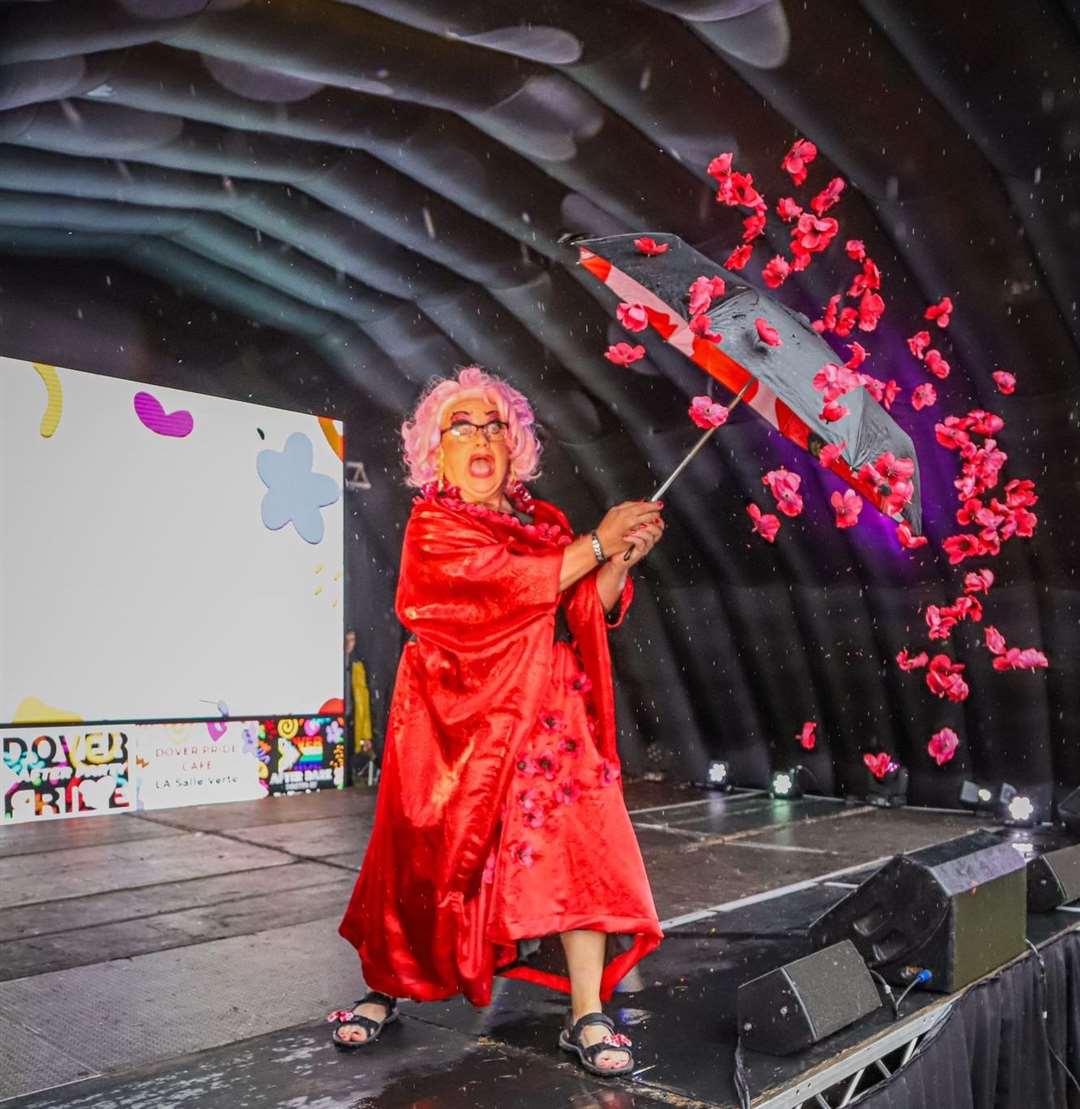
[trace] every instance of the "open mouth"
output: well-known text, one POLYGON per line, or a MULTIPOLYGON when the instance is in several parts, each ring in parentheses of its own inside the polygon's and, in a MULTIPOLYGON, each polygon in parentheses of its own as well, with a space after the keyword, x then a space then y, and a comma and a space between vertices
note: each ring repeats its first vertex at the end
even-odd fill
POLYGON ((491 478, 495 472, 495 461, 493 455, 486 453, 479 453, 470 457, 467 468, 470 476, 479 479, 491 478))

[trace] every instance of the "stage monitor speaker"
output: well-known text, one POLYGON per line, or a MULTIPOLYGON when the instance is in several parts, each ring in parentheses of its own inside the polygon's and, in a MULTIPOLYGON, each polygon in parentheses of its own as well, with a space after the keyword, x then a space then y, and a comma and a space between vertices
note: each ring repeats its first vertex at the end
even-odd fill
POLYGON ((1075 789, 1066 796, 1057 806, 1057 813, 1059 821, 1072 830, 1080 833, 1080 789, 1075 789))
POLYGON ((737 993, 737 1015, 740 1040, 743 1047, 775 1055, 785 1055, 804 1050, 881 1006, 879 994, 862 958, 852 944, 847 940, 790 963, 741 985, 737 993))
POLYGON ((1025 949, 1026 903, 1026 866, 1022 855, 993 832, 981 831, 892 859, 811 925, 811 936, 816 946, 825 946, 849 937, 869 966, 893 983, 907 985, 921 968, 932 972, 926 988, 951 993, 1002 965, 1025 949))
POLYGON ((1080 898, 1080 846, 1075 845, 1056 850, 1030 860, 1027 867, 1027 899, 1029 911, 1039 913, 1052 911, 1062 905, 1080 898))

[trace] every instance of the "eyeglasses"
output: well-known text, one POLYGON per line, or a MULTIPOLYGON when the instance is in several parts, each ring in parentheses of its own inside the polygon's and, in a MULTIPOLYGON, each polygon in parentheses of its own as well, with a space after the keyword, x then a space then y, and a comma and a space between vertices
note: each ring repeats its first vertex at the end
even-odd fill
POLYGON ((468 421, 456 421, 449 428, 443 429, 442 434, 449 434, 459 441, 472 440, 478 432, 482 432, 488 442, 504 439, 507 425, 499 420, 493 420, 483 425, 478 425, 468 421))

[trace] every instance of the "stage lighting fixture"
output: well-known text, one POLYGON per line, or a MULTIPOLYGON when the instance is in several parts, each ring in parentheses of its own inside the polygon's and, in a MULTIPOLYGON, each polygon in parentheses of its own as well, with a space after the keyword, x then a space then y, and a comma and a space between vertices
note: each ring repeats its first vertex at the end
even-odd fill
POLYGON ((993 788, 981 783, 968 780, 962 783, 959 798, 960 806, 982 812, 988 812, 1005 809, 1009 803, 1016 795, 1014 787, 1005 783, 993 788))
POLYGON ((1033 827, 1038 821, 1038 813, 1033 800, 1028 796, 1020 793, 1010 783, 1004 782, 991 786, 966 780, 961 787, 960 804, 983 814, 991 814, 1007 826, 1016 827, 1033 827))
POLYGON ((713 759, 708 764, 705 782, 706 787, 715 791, 730 791, 732 787, 729 764, 725 761, 713 759))
POLYGON ((867 769, 867 788, 865 800, 870 804, 880 807, 899 807, 906 804, 909 781, 909 773, 907 769, 895 763, 880 780, 867 769))
POLYGON ((814 781, 814 777, 807 767, 800 764, 774 773, 770 781, 769 793, 775 798, 790 799, 800 798, 814 781))
POLYGON ((1003 818, 1005 825, 1019 827, 1032 827, 1036 822, 1036 812, 1034 804, 1029 797, 1021 794, 1016 794, 1006 804, 1003 818))
POLYGON ((654 781, 663 781, 669 778, 674 759, 674 753, 669 745, 654 740, 645 747, 645 759, 647 767, 643 776, 645 780, 654 781))

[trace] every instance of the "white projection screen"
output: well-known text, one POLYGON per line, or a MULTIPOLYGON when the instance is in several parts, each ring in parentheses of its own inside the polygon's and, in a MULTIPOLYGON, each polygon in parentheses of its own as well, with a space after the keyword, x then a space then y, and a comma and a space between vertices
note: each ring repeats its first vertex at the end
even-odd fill
POLYGON ((226 714, 235 718, 314 714, 328 701, 342 696, 343 584, 342 428, 316 417, 0 356, 0 723, 184 721, 226 714))

